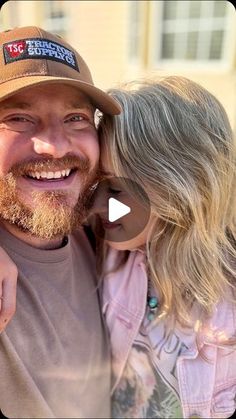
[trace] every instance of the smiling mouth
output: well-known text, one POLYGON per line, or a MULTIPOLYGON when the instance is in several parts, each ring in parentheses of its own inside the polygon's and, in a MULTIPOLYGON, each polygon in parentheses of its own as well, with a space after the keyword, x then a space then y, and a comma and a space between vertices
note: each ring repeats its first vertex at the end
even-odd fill
POLYGON ((104 229, 114 229, 121 226, 121 224, 119 223, 110 222, 107 220, 102 219, 101 222, 102 220, 102 225, 104 229))
POLYGON ((30 172, 24 175, 25 178, 34 180, 39 181, 58 181, 66 179, 72 175, 74 172, 75 174, 76 169, 66 168, 66 169, 58 171, 40 171, 30 172))

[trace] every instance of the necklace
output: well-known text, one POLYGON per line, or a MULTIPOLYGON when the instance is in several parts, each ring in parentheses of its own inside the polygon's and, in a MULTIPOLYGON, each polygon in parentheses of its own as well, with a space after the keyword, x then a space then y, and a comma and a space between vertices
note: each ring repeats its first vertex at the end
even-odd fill
POLYGON ((152 295, 152 293, 153 289, 152 289, 150 280, 148 278, 148 285, 147 302, 147 306, 148 310, 147 317, 149 321, 153 320, 157 312, 159 305, 158 298, 154 295, 152 295))

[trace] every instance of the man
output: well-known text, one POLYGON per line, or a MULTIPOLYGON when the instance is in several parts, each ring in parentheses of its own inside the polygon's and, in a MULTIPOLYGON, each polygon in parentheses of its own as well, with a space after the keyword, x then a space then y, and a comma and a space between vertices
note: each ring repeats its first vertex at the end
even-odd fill
POLYGON ((120 109, 117 103, 105 93, 94 87, 89 69, 79 54, 61 38, 36 27, 23 27, 4 32, 0 34, 0 215, 0 244, 14 261, 18 269, 17 309, 14 317, 0 337, 0 409, 6 417, 29 418, 73 418, 109 417, 110 368, 108 346, 99 307, 96 285, 94 257, 89 242, 80 225, 84 215, 86 196, 95 180, 99 154, 99 145, 94 120, 94 112, 96 108, 105 113, 118 114, 120 109))

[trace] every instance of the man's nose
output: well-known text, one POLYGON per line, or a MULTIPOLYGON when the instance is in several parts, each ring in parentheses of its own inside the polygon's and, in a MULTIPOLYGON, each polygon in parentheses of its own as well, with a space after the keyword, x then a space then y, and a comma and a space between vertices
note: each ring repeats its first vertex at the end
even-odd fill
POLYGON ((42 131, 32 138, 34 151, 38 154, 43 155, 41 154, 49 155, 54 158, 60 158, 64 156, 68 153, 72 151, 72 147, 70 139, 66 135, 62 127, 56 126, 51 126, 42 131))

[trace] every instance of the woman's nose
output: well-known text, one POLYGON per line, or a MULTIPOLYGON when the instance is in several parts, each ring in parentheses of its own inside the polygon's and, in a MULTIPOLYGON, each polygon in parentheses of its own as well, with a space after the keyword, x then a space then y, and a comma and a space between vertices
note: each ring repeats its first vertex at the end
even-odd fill
POLYGON ((107 192, 107 188, 104 187, 104 183, 102 182, 100 182, 100 183, 97 187, 96 191, 94 193, 93 200, 93 204, 91 210, 91 214, 97 214, 104 218, 107 217, 108 211, 108 199, 109 197, 107 192))

